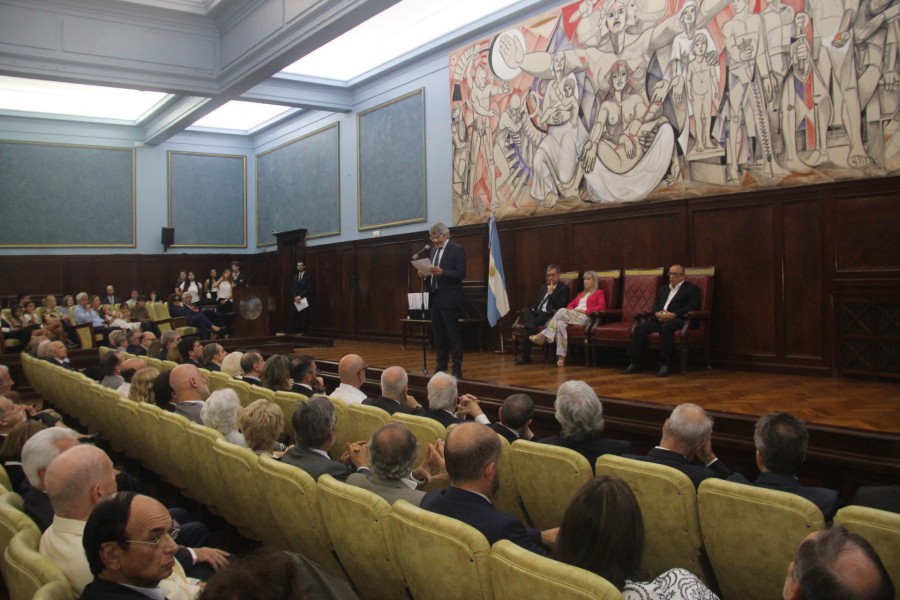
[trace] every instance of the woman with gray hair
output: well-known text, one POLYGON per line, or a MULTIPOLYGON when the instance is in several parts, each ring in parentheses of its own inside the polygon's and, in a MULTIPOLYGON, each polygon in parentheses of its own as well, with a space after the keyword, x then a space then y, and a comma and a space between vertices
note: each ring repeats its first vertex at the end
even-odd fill
POLYGON ((200 413, 203 424, 220 432, 226 441, 244 447, 248 447, 243 435, 238 429, 238 423, 241 411, 240 401, 235 391, 231 389, 220 389, 212 393, 204 403, 200 413))
POLYGON ((607 454, 621 455, 633 453, 632 444, 626 440, 606 439, 601 435, 605 426, 602 403, 592 388, 585 381, 567 381, 559 387, 555 403, 555 417, 562 429, 560 435, 541 439, 540 443, 564 447, 577 451, 585 457, 593 470, 600 455, 607 454))
POLYGON ((549 342, 556 341, 557 366, 564 367, 567 350, 567 325, 572 324, 585 326, 588 322, 590 314, 605 310, 606 306, 605 295, 603 290, 598 289, 598 275, 593 271, 588 271, 583 274, 584 289, 568 304, 567 308, 561 308, 548 320, 544 330, 529 337, 530 341, 539 345, 549 342))

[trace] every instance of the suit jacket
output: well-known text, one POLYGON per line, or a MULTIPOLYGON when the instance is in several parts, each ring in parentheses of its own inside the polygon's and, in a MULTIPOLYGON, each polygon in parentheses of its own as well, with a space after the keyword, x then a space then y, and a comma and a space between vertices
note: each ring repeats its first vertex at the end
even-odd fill
POLYGON ((258 378, 253 376, 245 375, 244 375, 242 379, 242 381, 244 381, 253 385, 257 385, 257 386, 261 385, 261 380, 258 378))
MULTIPOLYGON (((806 487, 795 477, 787 476, 769 472, 759 473, 759 475, 752 485, 759 487, 792 493, 810 500, 822 511, 826 522, 832 521, 837 511, 842 505, 838 491, 826 488, 806 487)), ((733 474, 728 480, 741 483, 749 483, 741 474, 733 474)))
POLYGON ((83 593, 80 595, 79 600, 119 600, 123 598, 134 598, 147 600, 147 596, 139 592, 120 584, 107 580, 99 578, 95 578, 92 582, 85 587, 83 593))
POLYGON ((43 492, 30 486, 26 494, 23 486, 19 491, 23 493, 24 499, 24 512, 33 519, 43 533, 52 523, 54 516, 54 512, 47 493, 43 492))
POLYGON ((367 474, 358 472, 350 475, 347 479, 347 483, 371 491, 386 500, 389 504, 393 504, 396 500, 401 499, 405 500, 418 507, 426 492, 417 489, 413 489, 400 480, 390 480, 384 479, 372 473, 367 474))
POLYGON ((539 530, 526 528, 518 519, 494 508, 492 504, 476 493, 452 486, 447 488, 430 492, 422 499, 420 506, 424 509, 457 519, 475 528, 487 538, 488 543, 492 545, 498 540, 507 539, 529 550, 542 555, 547 555, 540 543, 541 539, 539 530))
POLYGON ((211 372, 221 372, 221 368, 219 364, 218 364, 211 361, 207 363, 206 362, 205 367, 206 369, 211 372))
MULTIPOLYGON (((490 423, 490 427, 497 433, 506 439, 511 443, 522 438, 518 437, 511 429, 499 422, 490 423)), ((534 435, 529 441, 537 442, 541 440, 538 436, 534 435)))
POLYGON ((295 272, 292 276, 291 281, 291 290, 292 298, 299 296, 303 298, 307 298, 311 292, 312 286, 312 279, 309 272, 305 271, 302 279, 300 278, 300 274, 295 272))
MULTIPOLYGON (((700 289, 695 285, 685 280, 673 298, 667 310, 677 315, 677 319, 685 320, 688 312, 699 310, 701 305, 700 296, 700 289)), ((655 304, 653 309, 653 313, 663 310, 670 291, 670 285, 665 285, 660 290, 655 304)))
POLYGON ((327 473, 339 481, 345 481, 354 471, 353 467, 325 457, 318 453, 298 445, 294 445, 282 457, 282 462, 295 466, 307 472, 316 482, 320 476, 327 473))
POLYGON ((583 455, 588 461, 593 471, 595 468, 596 462, 599 457, 605 454, 623 455, 633 453, 633 448, 631 442, 624 440, 607 439, 600 436, 577 442, 570 441, 560 436, 552 436, 552 437, 540 439, 539 442, 551 445, 565 447, 576 451, 583 455))
POLYGON ((411 414, 422 415, 424 409, 418 409, 414 410, 409 408, 405 405, 398 402, 392 399, 381 396, 377 398, 368 398, 363 401, 362 404, 370 406, 374 406, 383 410, 392 415, 396 412, 411 414))
MULTIPOLYGON (((462 246, 448 240, 443 250, 439 266, 443 271, 442 276, 430 276, 431 288, 434 292, 434 284, 437 283, 439 292, 436 296, 441 307, 445 309, 461 308, 463 304, 462 282, 466 274, 466 255, 462 246)), ((431 250, 431 257, 432 263, 437 255, 437 248, 431 250)))
POLYGON ((734 474, 721 460, 716 460, 708 467, 690 463, 685 456, 677 452, 661 448, 653 448, 646 456, 630 455, 624 457, 671 467, 689 476, 696 489, 704 479, 714 478, 726 479, 734 474))
POLYGON ((232 286, 247 286, 247 279, 244 273, 240 272, 236 273, 232 272, 232 286))
POLYGON ((448 427, 453 424, 457 424, 465 422, 465 420, 458 418, 444 410, 423 410, 420 415, 421 416, 433 419, 441 423, 444 427, 448 427))
POLYGON ((292 387, 291 392, 303 395, 309 397, 311 397, 315 392, 310 386, 300 383, 294 383, 292 387))
POLYGON ((183 402, 178 402, 175 407, 174 412, 183 416, 192 421, 202 425, 203 423, 200 416, 202 406, 199 404, 187 404, 183 402))
POLYGON ((74 366, 69 362, 61 362, 56 359, 57 358, 51 357, 44 359, 54 365, 62 367, 68 370, 76 370, 74 366))
MULTIPOLYGON (((556 312, 560 308, 566 307, 569 301, 569 287, 562 283, 558 283, 553 292, 548 299, 547 304, 544 311, 551 314, 556 312)), ((536 301, 531 308, 535 311, 539 311, 540 306, 543 301, 544 297, 547 293, 548 286, 544 283, 540 288, 536 301)))
POLYGON ((128 347, 126 351, 137 356, 145 356, 149 353, 146 348, 140 345, 133 345, 128 347))

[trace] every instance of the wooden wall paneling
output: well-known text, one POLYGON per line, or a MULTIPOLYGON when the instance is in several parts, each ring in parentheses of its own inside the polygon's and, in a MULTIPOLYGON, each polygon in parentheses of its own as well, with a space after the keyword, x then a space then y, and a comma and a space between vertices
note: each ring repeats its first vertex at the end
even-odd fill
POLYGON ((572 225, 572 251, 582 264, 581 270, 592 268, 650 268, 679 263, 690 264, 685 235, 685 217, 680 207, 667 206, 658 208, 651 216, 622 215, 607 219, 580 220, 572 225))
MULTIPOLYGON (((400 319, 406 317, 408 308, 407 291, 410 280, 408 276, 410 256, 421 248, 424 243, 411 251, 409 242, 396 242, 389 239, 377 243, 359 244, 356 250, 356 266, 359 274, 360 298, 360 322, 359 331, 361 335, 381 335, 385 333, 400 334, 400 319)), ((418 281, 411 281, 417 292, 420 288, 418 281)))
POLYGON ((829 365, 830 353, 826 349, 825 338, 828 327, 826 320, 830 314, 828 297, 824 290, 822 255, 824 243, 822 234, 823 226, 820 211, 820 204, 814 197, 782 202, 781 207, 781 229, 783 233, 782 245, 784 274, 782 278, 784 292, 782 296, 783 332, 783 352, 785 357, 818 361, 824 368, 829 365))
POLYGON ((733 201, 692 211, 695 260, 698 265, 716 265, 716 291, 713 319, 713 356, 719 358, 734 358, 771 360, 776 357, 776 333, 774 329, 776 304, 776 277, 780 277, 779 268, 776 261, 772 227, 773 213, 772 207, 768 202, 740 203, 733 201))
POLYGON ((362 293, 370 293, 370 289, 361 290, 361 284, 359 278, 359 273, 356 263, 356 247, 345 247, 340 250, 341 270, 347 276, 344 285, 345 293, 343 297, 346 301, 340 304, 342 314, 341 326, 342 335, 358 337, 361 317, 367 314, 362 299, 362 293))
POLYGON ((900 221, 900 205, 896 193, 892 194, 881 192, 869 195, 836 195, 834 202, 835 252, 835 264, 837 272, 860 271, 888 271, 896 274, 900 269, 900 238, 897 225, 900 221))
POLYGON ((544 283, 547 264, 557 263, 563 272, 577 270, 577 266, 568 260, 569 247, 565 225, 559 223, 540 227, 539 223, 528 227, 512 228, 508 231, 500 230, 506 280, 511 312, 516 312, 533 304, 538 288, 544 283), (508 254, 506 248, 512 249, 508 254))
POLYGON ((342 333, 347 325, 345 321, 345 307, 350 296, 345 296, 349 289, 349 274, 343 272, 341 253, 331 246, 307 247, 306 256, 306 265, 313 277, 312 297, 310 301, 310 330, 332 334, 342 333))

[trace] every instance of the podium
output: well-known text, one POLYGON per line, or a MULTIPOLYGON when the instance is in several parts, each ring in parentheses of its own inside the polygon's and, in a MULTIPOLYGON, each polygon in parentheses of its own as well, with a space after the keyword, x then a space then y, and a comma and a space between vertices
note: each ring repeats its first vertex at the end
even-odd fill
POLYGON ((233 332, 235 337, 265 337, 269 335, 269 294, 267 286, 238 286, 233 288, 232 297, 234 308, 233 332))

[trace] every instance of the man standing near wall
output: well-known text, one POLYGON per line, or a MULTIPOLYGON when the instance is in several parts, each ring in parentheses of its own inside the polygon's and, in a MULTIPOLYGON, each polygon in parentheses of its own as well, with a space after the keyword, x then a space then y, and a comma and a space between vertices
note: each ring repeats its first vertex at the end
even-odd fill
POLYGON ((462 377, 463 348, 459 325, 460 314, 463 306, 462 282, 466 273, 466 255, 463 247, 449 240, 450 236, 449 229, 444 223, 440 222, 431 226, 429 233, 433 247, 431 255, 430 298, 429 304, 431 312, 433 335, 437 356, 436 372, 447 371, 450 355, 453 359, 452 373, 458 379, 462 377))

